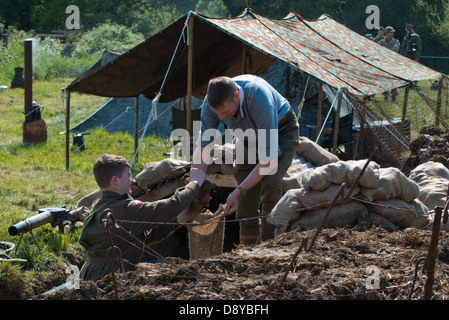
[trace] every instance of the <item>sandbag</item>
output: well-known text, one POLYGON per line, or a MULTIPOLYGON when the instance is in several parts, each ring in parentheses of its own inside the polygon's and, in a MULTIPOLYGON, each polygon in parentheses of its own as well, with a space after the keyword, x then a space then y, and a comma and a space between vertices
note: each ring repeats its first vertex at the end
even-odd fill
MULTIPOLYGON (((320 192, 312 190, 308 190, 304 188, 294 189, 287 191, 285 195, 280 199, 267 218, 268 222, 276 227, 278 233, 285 232, 292 221, 299 218, 304 212, 298 211, 299 209, 308 208, 320 205, 328 207, 342 186, 336 185, 332 185, 324 192, 320 192)), ((356 187, 353 191, 352 196, 357 195, 360 189, 356 187)), ((348 193, 350 189, 349 187, 345 187, 344 194, 348 193)))
POLYGON ((302 187, 300 178, 298 177, 293 176, 291 177, 284 177, 282 181, 282 186, 283 194, 287 193, 290 190, 294 189, 298 189, 302 187))
MULTIPOLYGON (((359 218, 360 217, 367 214, 367 210, 365 206, 356 201, 352 201, 345 204, 334 206, 328 216, 322 228, 332 228, 354 226, 359 218)), ((302 230, 308 230, 319 227, 328 210, 328 208, 318 210, 304 213, 296 220, 291 223, 287 229, 289 231, 297 229, 302 230)))
POLYGON ((449 184, 449 180, 443 178, 435 177, 430 177, 421 181, 420 186, 421 193, 419 198, 429 209, 433 211, 437 206, 444 207, 446 202, 449 184))
POLYGON ((418 185, 420 190, 420 195, 418 199, 427 206, 430 211, 433 211, 437 206, 444 207, 446 202, 449 184, 449 180, 440 177, 432 176, 427 176, 425 177, 421 177, 420 181, 418 185))
POLYGON ((372 212, 367 212, 367 214, 363 215, 358 218, 357 225, 361 228, 365 230, 369 229, 374 226, 382 227, 386 230, 391 232, 396 231, 400 228, 387 219, 380 215, 372 212))
POLYGON ((144 168, 140 173, 136 175, 135 180, 138 186, 145 192, 161 183, 166 180, 170 180, 181 176, 185 174, 190 168, 191 163, 184 161, 171 158, 156 162, 147 163, 144 168))
POLYGON ((224 215, 222 214, 223 208, 220 208, 217 212, 213 213, 208 210, 199 214, 194 220, 193 222, 208 222, 205 224, 196 225, 192 224, 188 225, 189 237, 189 252, 191 260, 208 258, 212 256, 219 255, 223 252, 224 230, 224 215))
POLYGON ((410 172, 409 178, 414 181, 418 183, 420 182, 420 179, 425 177, 426 176, 433 176, 438 177, 449 180, 449 169, 447 169, 442 163, 430 161, 419 165, 414 169, 410 172))
POLYGON ((76 206, 78 208, 83 207, 90 208, 96 200, 100 198, 101 196, 101 191, 99 188, 85 196, 79 200, 76 206))
MULTIPOLYGON (((312 171, 305 173, 302 177, 302 185, 309 190, 324 191, 332 184, 340 185, 344 183, 349 186, 353 185, 366 163, 366 160, 351 160, 347 161, 340 161, 319 167, 312 171)), ((369 188, 376 188, 379 184, 379 166, 376 162, 371 161, 359 181, 359 186, 369 188)))
POLYGON ((418 186, 415 181, 408 179, 399 169, 392 167, 384 168, 379 169, 379 185, 375 188, 361 188, 360 195, 369 201, 384 200, 394 199, 395 198, 400 199, 406 202, 410 202, 419 197, 420 191, 418 186))
POLYGON ((399 199, 392 199, 388 200, 380 200, 376 201, 377 205, 371 205, 367 206, 369 211, 380 215, 387 219, 394 224, 402 228, 410 227, 421 228, 427 225, 431 220, 428 208, 420 201, 416 199, 409 203, 399 199))
POLYGON ((282 184, 283 194, 285 194, 288 190, 293 189, 298 189, 302 187, 301 180, 302 180, 301 176, 307 172, 314 170, 317 167, 302 157, 297 154, 295 154, 291 164, 283 178, 282 184))
MULTIPOLYGON (((442 164, 438 162, 431 162, 424 163, 418 166, 413 170, 411 172, 409 177, 417 183, 420 189, 420 193, 419 200, 428 207, 429 211, 434 211, 437 206, 444 207, 446 203, 449 185, 449 170, 442 164)), ((441 230, 449 230, 449 223, 444 224, 441 220, 441 230)))
POLYGON ((225 164, 232 165, 233 163, 235 149, 235 145, 231 143, 226 143, 222 145, 216 144, 214 145, 213 150, 212 156, 214 160, 214 163, 219 164, 225 164))
POLYGON ((308 138, 300 135, 299 140, 299 144, 296 151, 297 154, 302 157, 316 166, 322 166, 331 163, 339 161, 339 158, 335 155, 326 150, 319 145, 308 138))

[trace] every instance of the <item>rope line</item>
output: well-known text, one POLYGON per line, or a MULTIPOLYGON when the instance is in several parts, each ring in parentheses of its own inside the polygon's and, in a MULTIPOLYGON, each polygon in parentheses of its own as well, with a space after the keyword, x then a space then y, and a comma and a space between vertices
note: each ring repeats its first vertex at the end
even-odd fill
MULTIPOLYGON (((165 75, 160 89, 156 96, 152 101, 152 111, 149 116, 139 143, 134 155, 133 159, 131 163, 131 170, 133 166, 136 159, 144 137, 147 129, 150 123, 151 118, 157 119, 157 105, 159 100, 166 81, 172 65, 182 39, 185 41, 184 35, 184 31, 189 28, 188 26, 188 22, 191 16, 192 12, 193 11, 189 11, 176 47, 165 75)), ((188 45, 190 40, 189 38, 188 31, 187 33, 187 43, 188 45)))
MULTIPOLYGON (((0 131, 0 134, 4 134, 7 130, 19 122, 23 120, 21 119, 19 119, 12 123, 7 127, 3 130, 0 131)), ((25 114, 25 118, 29 115, 36 111, 38 109, 42 107, 43 106, 39 105, 27 114, 25 114)))

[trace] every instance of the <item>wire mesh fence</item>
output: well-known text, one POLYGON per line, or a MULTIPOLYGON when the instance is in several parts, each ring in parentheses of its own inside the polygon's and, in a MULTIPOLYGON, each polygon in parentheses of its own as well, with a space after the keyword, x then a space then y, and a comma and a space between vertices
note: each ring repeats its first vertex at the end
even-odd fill
POLYGON ((401 167, 405 157, 409 154, 409 143, 418 137, 422 128, 426 126, 438 126, 447 131, 448 107, 448 81, 445 76, 435 81, 426 80, 411 84, 393 91, 361 98, 348 94, 356 113, 356 120, 359 124, 356 128, 360 134, 358 146, 358 156, 363 157, 377 147, 380 151, 378 157, 382 157, 382 162, 391 165, 401 167))

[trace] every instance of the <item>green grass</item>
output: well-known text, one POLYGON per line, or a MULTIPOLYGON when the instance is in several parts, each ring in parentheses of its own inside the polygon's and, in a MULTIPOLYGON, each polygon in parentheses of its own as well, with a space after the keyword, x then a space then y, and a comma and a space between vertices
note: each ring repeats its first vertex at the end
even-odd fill
MULTIPOLYGON (((34 81, 33 86, 33 100, 44 107, 42 116, 46 123, 48 137, 46 143, 36 144, 23 143, 24 97, 24 89, 11 89, 0 91, 0 241, 8 241, 18 245, 19 236, 11 237, 7 231, 9 226, 38 213, 38 208, 53 207, 64 205, 68 208, 75 207, 79 199, 97 188, 92 172, 93 164, 98 157, 105 153, 118 154, 132 161, 134 154, 134 137, 129 134, 122 133, 110 134, 101 128, 90 130, 90 135, 85 137, 88 142, 86 150, 81 152, 72 144, 70 151, 70 169, 66 171, 65 160, 65 134, 61 134, 65 129, 65 106, 61 90, 70 83, 73 79, 56 79, 48 81, 34 81)), ((38 228, 33 232, 42 251, 40 253, 30 234, 25 234, 17 253, 11 252, 9 257, 29 260, 29 270, 21 273, 23 278, 47 269, 51 265, 58 270, 66 263, 59 252, 63 251, 79 250, 80 246, 77 242, 79 231, 62 235, 49 225, 38 228)), ((133 167, 133 175, 141 171, 146 163, 163 159, 163 153, 171 151, 171 143, 169 139, 150 136, 144 139, 138 160, 133 167)), ((71 95, 71 126, 76 125, 86 118, 106 101, 106 98, 75 93, 71 95)), ((12 273, 11 281, 17 282, 15 270, 2 266, 0 270, 0 284, 12 273)), ((30 288, 25 288, 23 292, 30 292, 30 288)))
MULTIPOLYGON (((435 116, 438 92, 437 90, 431 90, 431 82, 428 80, 424 80, 417 83, 419 89, 427 99, 429 105, 419 96, 416 90, 411 89, 409 92, 406 114, 406 118, 410 120, 410 136, 411 140, 415 139, 419 134, 420 129, 426 125, 434 125, 436 117, 435 116)), ((384 98, 382 94, 377 94, 373 100, 366 103, 381 119, 392 118, 402 118, 405 89, 403 88, 398 89, 398 94, 396 102, 384 101, 384 98)), ((447 88, 445 83, 445 89, 443 90, 440 114, 440 119, 446 123, 448 123, 448 119, 447 88)), ((440 121, 440 127, 444 128, 440 121)))

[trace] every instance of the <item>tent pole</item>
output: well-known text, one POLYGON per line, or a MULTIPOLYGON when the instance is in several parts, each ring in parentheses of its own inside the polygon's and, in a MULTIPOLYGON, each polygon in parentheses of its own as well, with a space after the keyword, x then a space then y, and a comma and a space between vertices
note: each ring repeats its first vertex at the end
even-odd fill
POLYGON ((134 146, 135 158, 137 161, 138 157, 138 145, 139 143, 138 138, 138 134, 139 130, 138 125, 139 115, 138 117, 139 109, 139 102, 138 97, 139 96, 135 97, 134 117, 134 146))
POLYGON ((439 126, 439 122, 441 110, 442 97, 443 79, 443 74, 440 78, 438 86, 437 104, 436 107, 436 121, 435 125, 438 126, 439 126))
POLYGON ((338 143, 338 139, 340 120, 340 114, 342 98, 342 92, 339 92, 337 108, 334 125, 333 146, 333 153, 336 154, 338 143))
POLYGON ((66 90, 66 116, 65 120, 66 124, 66 168, 67 172, 69 168, 69 161, 70 141, 70 90, 66 90))
POLYGON ((246 66, 247 58, 246 60, 247 52, 247 46, 244 42, 243 44, 242 51, 242 65, 241 74, 245 74, 246 72, 246 66))
MULTIPOLYGON (((317 122, 317 135, 319 131, 320 133, 321 131, 321 122, 322 104, 322 96, 323 92, 322 87, 323 89, 323 84, 320 80, 319 84, 319 88, 318 103, 317 122)), ((318 145, 320 142, 318 138, 317 143, 318 145)))
POLYGON ((191 116, 192 94, 193 71, 193 35, 194 37, 193 30, 193 17, 190 17, 188 24, 189 33, 188 54, 188 58, 187 93, 187 106, 186 129, 190 136, 191 134, 191 116))

